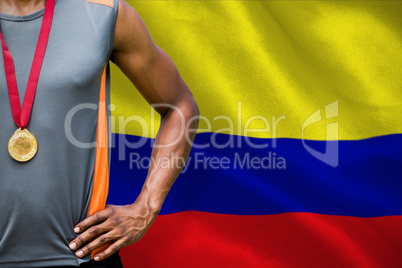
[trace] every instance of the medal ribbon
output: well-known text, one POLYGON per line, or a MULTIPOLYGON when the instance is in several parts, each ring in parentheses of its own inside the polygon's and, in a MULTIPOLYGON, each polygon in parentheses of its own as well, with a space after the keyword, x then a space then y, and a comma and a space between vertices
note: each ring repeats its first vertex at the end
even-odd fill
POLYGON ((7 47, 0 29, 0 39, 1 37, 3 55, 6 77, 10 101, 14 121, 20 129, 25 129, 29 121, 30 116, 41 69, 47 45, 54 13, 55 0, 47 0, 46 2, 44 14, 40 32, 31 69, 22 107, 21 110, 20 101, 13 59, 11 54, 7 47))

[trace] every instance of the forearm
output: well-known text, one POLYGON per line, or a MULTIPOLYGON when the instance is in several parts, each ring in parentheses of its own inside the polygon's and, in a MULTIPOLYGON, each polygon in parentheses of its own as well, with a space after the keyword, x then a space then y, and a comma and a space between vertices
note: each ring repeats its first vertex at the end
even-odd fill
POLYGON ((162 117, 161 125, 152 152, 149 171, 141 192, 134 204, 125 206, 110 206, 88 217, 75 226, 75 232, 80 234, 70 244, 70 248, 76 251, 76 257, 83 257, 109 242, 113 244, 95 255, 95 260, 101 260, 110 256, 122 247, 128 246, 141 239, 153 222, 160 211, 163 203, 174 182, 183 168, 188 157, 198 124, 198 108, 189 89, 185 83, 171 59, 153 41, 143 22, 134 9, 122 0, 120 0, 115 32, 114 46, 111 59, 133 83, 146 100, 151 104, 162 117))
POLYGON ((154 43, 143 22, 135 10, 122 1, 120 1, 118 20, 116 27, 114 49, 111 58, 131 81, 149 104, 154 105, 155 110, 162 116, 161 125, 152 150, 151 161, 147 177, 141 192, 133 206, 137 209, 141 208, 143 214, 157 214, 160 210, 165 199, 175 180, 185 164, 191 149, 191 144, 195 135, 195 130, 198 125, 198 108, 189 89, 179 73, 173 62, 167 54, 154 43))
POLYGON ((149 211, 155 214, 158 214, 167 195, 176 179, 187 161, 195 135, 195 131, 198 125, 198 109, 192 97, 190 100, 182 102, 174 108, 170 108, 166 114, 162 117, 161 124, 153 148, 151 156, 151 161, 147 177, 140 194, 136 201, 144 204, 149 211))

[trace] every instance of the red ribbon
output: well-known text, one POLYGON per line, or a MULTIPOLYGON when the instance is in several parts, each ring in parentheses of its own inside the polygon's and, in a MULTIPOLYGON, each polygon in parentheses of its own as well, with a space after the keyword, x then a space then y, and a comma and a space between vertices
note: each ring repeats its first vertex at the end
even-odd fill
POLYGON ((11 107, 14 121, 20 129, 25 129, 29 121, 40 73, 47 45, 54 13, 55 0, 47 0, 46 3, 44 15, 35 53, 26 90, 23 104, 21 109, 14 65, 13 59, 11 54, 7 47, 0 29, 0 39, 1 37, 3 56, 7 83, 11 107))

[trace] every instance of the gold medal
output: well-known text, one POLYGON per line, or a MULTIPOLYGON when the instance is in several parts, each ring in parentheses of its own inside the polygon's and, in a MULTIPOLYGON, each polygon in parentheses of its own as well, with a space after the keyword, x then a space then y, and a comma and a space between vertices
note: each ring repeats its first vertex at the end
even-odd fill
POLYGON ((39 78, 49 37, 54 14, 55 0, 46 0, 45 8, 38 40, 27 85, 23 102, 22 103, 22 108, 18 88, 13 58, 8 48, 0 29, 0 38, 3 55, 4 66, 11 108, 12 115, 15 123, 19 128, 15 132, 10 139, 8 145, 8 150, 12 158, 18 161, 23 162, 31 160, 37 152, 38 145, 35 138, 26 128, 30 118, 36 91, 37 90, 39 78))
POLYGON ((31 160, 35 155, 37 151, 38 145, 36 140, 34 136, 26 129, 22 130, 19 127, 11 137, 8 143, 8 151, 12 158, 20 162, 25 162, 31 160))

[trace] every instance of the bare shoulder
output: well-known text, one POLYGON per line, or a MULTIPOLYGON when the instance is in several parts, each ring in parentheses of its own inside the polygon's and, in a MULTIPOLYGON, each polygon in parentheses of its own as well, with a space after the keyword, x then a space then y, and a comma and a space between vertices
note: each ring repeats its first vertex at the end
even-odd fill
MULTIPOLYGON (((182 78, 173 62, 167 54, 153 42, 148 30, 140 16, 132 7, 123 0, 119 0, 119 6, 116 25, 114 41, 114 47, 112 52, 111 59, 130 80, 134 84, 136 88, 150 104, 165 103, 177 106, 181 103, 188 103, 195 107, 193 98, 189 89, 182 78)), ((165 107, 155 108, 162 115, 166 114, 169 109, 165 107)))
POLYGON ((142 55, 143 57, 157 49, 155 44, 152 39, 143 21, 140 16, 135 9, 123 0, 119 0, 118 12, 115 30, 113 53, 112 54, 112 60, 114 61, 118 60, 120 56, 128 56, 129 53, 132 57, 136 54, 142 55))

